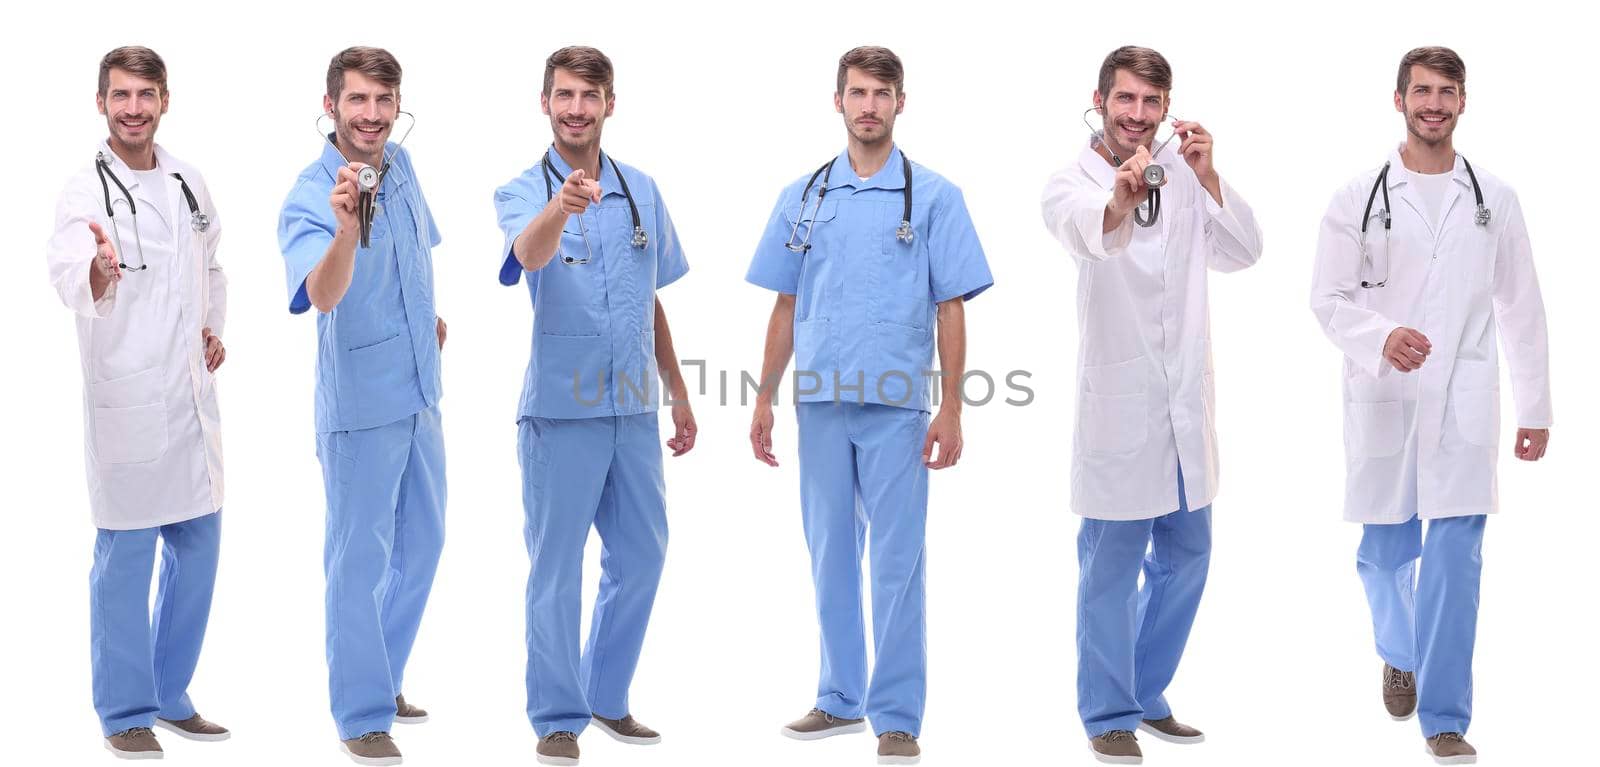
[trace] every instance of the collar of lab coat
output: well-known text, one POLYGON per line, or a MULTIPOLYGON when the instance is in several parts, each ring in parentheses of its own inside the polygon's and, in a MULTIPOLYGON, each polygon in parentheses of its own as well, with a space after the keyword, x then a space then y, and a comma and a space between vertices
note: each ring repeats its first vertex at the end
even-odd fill
MULTIPOLYGON (((324 141, 321 163, 330 180, 337 180, 339 170, 349 164, 333 141, 334 134, 328 134, 324 141)), ((385 146, 385 157, 391 161, 391 167, 384 177, 385 183, 392 179, 396 189, 410 181, 399 156, 399 146, 389 141, 385 146)))
POLYGON ((857 191, 876 189, 899 191, 904 189, 906 180, 901 158, 902 154, 897 145, 893 145, 891 151, 884 164, 874 175, 864 181, 859 179, 850 162, 847 146, 833 161, 829 181, 829 190, 850 187, 857 191))
MULTIPOLYGON (((183 172, 180 163, 159 144, 155 145, 156 168, 164 182, 160 188, 151 189, 142 184, 140 172, 135 172, 109 145, 109 139, 102 139, 97 150, 107 158, 110 169, 138 201, 158 209, 158 217, 170 221, 176 220, 171 213, 176 202, 176 179, 172 179, 172 172, 183 172)), ((109 190, 114 199, 120 194, 112 183, 109 190)))
MULTIPOLYGON (((1393 190, 1408 183, 1410 172, 1405 166, 1401 157, 1400 150, 1405 144, 1398 144, 1391 152, 1389 158, 1390 172, 1387 178, 1387 185, 1389 189, 1393 190)), ((1470 190, 1472 186, 1471 177, 1467 171, 1462 157, 1459 152, 1455 155, 1453 168, 1451 172, 1452 177, 1459 187, 1470 190)))
POLYGON ((1439 223, 1448 219, 1451 210, 1462 195, 1470 193, 1472 186, 1471 177, 1466 170, 1464 160, 1458 151, 1455 156, 1451 175, 1455 183, 1442 202, 1438 220, 1430 220, 1425 207, 1413 192, 1413 186, 1408 183, 1411 173, 1403 164, 1400 153, 1401 143, 1390 152, 1390 171, 1387 177, 1386 185, 1392 192, 1397 190, 1399 198, 1410 207, 1426 227, 1436 236, 1439 223))
MULTIPOLYGON (((598 181, 601 187, 603 197, 616 196, 625 197, 620 184, 617 182, 610 157, 602 150, 600 160, 600 169, 598 181)), ((552 186, 558 186, 574 171, 553 147, 547 147, 544 157, 549 159, 555 178, 552 182, 552 186)), ((536 172, 542 175, 544 170, 540 169, 536 172)))

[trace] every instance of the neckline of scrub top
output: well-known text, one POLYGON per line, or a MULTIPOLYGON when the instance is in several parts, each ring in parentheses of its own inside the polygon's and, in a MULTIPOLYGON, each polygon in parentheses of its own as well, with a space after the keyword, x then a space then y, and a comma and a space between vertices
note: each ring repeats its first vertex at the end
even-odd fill
MULTIPOLYGON (((324 137, 321 163, 330 180, 337 181, 339 169, 347 166, 348 162, 333 142, 334 133, 324 137)), ((398 162, 402 149, 394 142, 385 142, 385 156, 392 165, 384 176, 385 183, 393 178, 395 189, 409 182, 409 176, 399 169, 402 164, 398 162)))
MULTIPOLYGON (((1387 187, 1392 190, 1405 185, 1408 177, 1412 172, 1405 166, 1399 150, 1405 146, 1401 143, 1391 150, 1389 160, 1391 167, 1400 168, 1406 172, 1400 173, 1388 173, 1387 187)), ((1460 152, 1455 152, 1454 165, 1449 173, 1456 183, 1470 190, 1472 186, 1469 174, 1465 170, 1463 157, 1460 152)))
MULTIPOLYGON (((613 196, 626 196, 611 172, 611 163, 615 161, 602 150, 600 160, 600 172, 597 180, 601 186, 603 198, 613 196)), ((552 170, 561 180, 565 180, 575 169, 570 167, 553 146, 547 146, 540 162, 547 158, 552 161, 552 170)))
POLYGON ((850 187, 857 191, 862 191, 873 188, 894 191, 904 190, 905 186, 905 179, 900 151, 897 144, 892 146, 891 151, 884 164, 876 173, 865 181, 859 181, 849 160, 848 147, 839 153, 830 165, 836 165, 841 162, 851 171, 827 187, 830 192, 845 187, 850 187))

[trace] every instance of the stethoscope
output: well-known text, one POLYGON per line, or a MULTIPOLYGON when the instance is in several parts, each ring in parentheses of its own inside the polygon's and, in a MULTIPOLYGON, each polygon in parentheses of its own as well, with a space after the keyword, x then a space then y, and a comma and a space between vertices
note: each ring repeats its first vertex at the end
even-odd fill
MULTIPOLYGON (((798 216, 786 245, 787 250, 797 253, 806 253, 811 248, 810 239, 828 187, 831 170, 837 159, 833 158, 817 169, 809 179, 802 193, 798 216), (822 180, 809 222, 805 221, 806 200, 820 175, 822 180), (803 222, 807 228, 804 238, 797 246, 795 239, 803 222)), ((896 230, 896 240, 909 245, 914 241, 915 233, 910 221, 913 201, 912 186, 912 169, 908 158, 902 150, 901 154, 904 186, 902 191, 903 203, 902 218, 896 230)))
MULTIPOLYGON (((149 268, 142 247, 142 240, 137 221, 137 208, 128 189, 111 169, 104 152, 97 152, 95 162, 97 173, 103 188, 107 216, 112 225, 119 260, 118 267, 123 270, 137 272, 149 268), (120 261, 124 253, 120 237, 120 230, 116 223, 116 203, 125 204, 132 220, 140 263, 136 267, 120 261), (121 199, 113 200, 109 190, 108 178, 122 193, 121 199)), ((179 172, 169 174, 179 182, 191 215, 191 228, 198 233, 204 233, 209 227, 209 217, 200 211, 197 199, 179 172)))
MULTIPOLYGON (((1142 227, 1153 227, 1159 218, 1161 200, 1160 187, 1165 183, 1165 171, 1164 167, 1152 161, 1145 169, 1142 174, 1142 179, 1147 188, 1147 200, 1133 210, 1133 217, 1136 223, 1142 227)), ((1110 155, 1113 165, 1120 168, 1124 161, 1109 142, 1105 140, 1103 129, 1097 129, 1087 121, 1088 113, 1101 111, 1102 107, 1091 107, 1083 113, 1083 122, 1091 131, 1091 146, 1104 146, 1110 155)), ((1152 160, 1177 136, 1176 130, 1151 152, 1152 160)), ((1163 115, 1162 122, 1176 118, 1169 115, 1163 115)))
MULTIPOLYGON (((1384 230, 1384 255, 1388 256, 1392 218, 1386 180, 1392 162, 1385 162, 1371 190, 1364 210, 1360 229, 1359 246, 1363 267, 1370 263, 1376 269, 1376 262, 1370 259, 1366 239, 1369 223, 1374 218, 1381 219, 1384 230), (1376 198, 1381 189, 1384 207, 1374 214, 1372 210, 1376 198)), ((1490 209, 1485 206, 1481 188, 1470 163, 1465 157, 1458 154, 1469 176, 1476 203, 1475 224, 1487 228, 1492 218, 1490 209)), ((1388 264, 1384 263, 1382 280, 1361 280, 1360 287, 1369 289, 1384 287, 1388 278, 1388 264)))
MULTIPOLYGON (((376 168, 364 164, 357 170, 359 235, 360 247, 369 248, 372 223, 379 206, 376 202, 377 191, 391 166, 393 153, 388 150, 386 140, 382 161, 382 168, 376 168)), ((347 163, 351 162, 337 146, 334 133, 322 133, 321 119, 332 119, 332 115, 325 112, 317 117, 315 123, 316 130, 340 155, 347 163)), ((410 120, 406 131, 395 145, 397 149, 403 145, 416 123, 414 115, 405 111, 397 111, 397 117, 404 116, 410 120)))
MULTIPOLYGON (((614 160, 602 152, 602 160, 610 163, 629 207, 633 228, 631 247, 642 250, 648 246, 648 234, 642 226, 639 212, 622 172, 614 160)), ((555 189, 563 183, 552 169, 549 147, 540 162, 547 192, 547 202, 552 199, 555 189)), ((580 265, 589 263, 593 258, 593 252, 581 213, 578 217, 580 232, 586 251, 586 256, 580 259, 569 255, 562 255, 562 262, 569 265, 580 265)))

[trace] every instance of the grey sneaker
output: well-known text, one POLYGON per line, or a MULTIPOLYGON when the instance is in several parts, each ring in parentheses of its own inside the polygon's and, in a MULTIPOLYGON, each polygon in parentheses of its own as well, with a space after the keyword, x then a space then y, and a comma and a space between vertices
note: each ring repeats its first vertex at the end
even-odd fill
POLYGON ((1178 722, 1173 716, 1157 720, 1142 720, 1139 726, 1140 730, 1148 733, 1161 740, 1178 744, 1195 744, 1204 742, 1205 736, 1201 731, 1178 722))
POLYGON ((659 733, 641 724, 630 715, 615 720, 602 717, 597 714, 592 714, 592 719, 598 728, 616 740, 624 743, 636 745, 652 745, 660 742, 661 738, 659 733))
POLYGON ((197 713, 186 720, 172 720, 160 718, 156 719, 156 725, 190 740, 211 742, 227 740, 231 737, 230 731, 223 727, 207 720, 197 713))
POLYGON ((1137 739, 1133 732, 1125 730, 1111 730, 1089 740, 1089 747, 1096 759, 1103 763, 1114 764, 1137 765, 1142 764, 1142 753, 1137 743, 1137 739))
POLYGON ((1444 732, 1427 739, 1426 744, 1427 750, 1437 764, 1444 765, 1475 764, 1477 760, 1476 750, 1466 741, 1460 733, 1452 732, 1444 732))
POLYGON ((396 711, 395 722, 406 724, 420 724, 429 721, 429 715, 427 711, 406 702, 402 694, 396 696, 396 711))
POLYGON ((105 738, 104 742, 105 748, 118 758, 134 760, 141 759, 162 759, 164 754, 152 730, 144 727, 135 727, 114 734, 105 738))
POLYGON ((388 732, 369 732, 359 737, 342 741, 342 749, 357 764, 379 767, 402 764, 402 754, 388 732))
POLYGON ((878 764, 905 765, 917 764, 920 760, 920 748, 915 737, 905 731, 890 731, 880 735, 877 756, 878 764))
POLYGON ((557 731, 549 734, 540 739, 536 748, 537 763, 569 767, 579 764, 579 750, 576 733, 564 731, 557 731))
POLYGON ((782 728, 781 733, 788 737, 802 741, 816 740, 837 735, 862 732, 865 730, 865 719, 845 719, 834 716, 817 708, 813 708, 808 714, 782 728))
POLYGON ((1402 721, 1409 719, 1415 714, 1417 706, 1417 692, 1414 672, 1401 671, 1387 664, 1383 665, 1382 694, 1384 705, 1393 720, 1402 721))

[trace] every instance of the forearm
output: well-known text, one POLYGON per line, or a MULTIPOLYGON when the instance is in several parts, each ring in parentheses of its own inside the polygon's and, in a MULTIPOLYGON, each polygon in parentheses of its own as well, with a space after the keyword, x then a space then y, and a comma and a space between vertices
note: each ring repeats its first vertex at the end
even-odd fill
POLYGON ((536 271, 547 265, 559 250, 560 241, 567 214, 561 211, 558 198, 552 198, 542 211, 532 219, 513 243, 512 252, 525 271, 536 271))
POLYGON ((756 404, 770 406, 793 351, 794 296, 780 294, 770 317, 764 349, 759 391, 756 404))
POLYGON ((937 311, 937 343, 941 375, 941 390, 940 411, 960 414, 962 408, 961 384, 965 371, 966 339, 964 316, 964 300, 957 298, 939 304, 937 311))
POLYGON ((675 351, 667 318, 663 305, 658 298, 655 303, 655 347, 654 352, 656 359, 660 378, 669 395, 669 400, 675 403, 687 402, 688 394, 675 351))
POLYGON ((353 231, 341 228, 336 233, 323 258, 307 277, 305 286, 308 299, 320 312, 327 313, 332 311, 344 297, 353 279, 357 234, 353 231))

